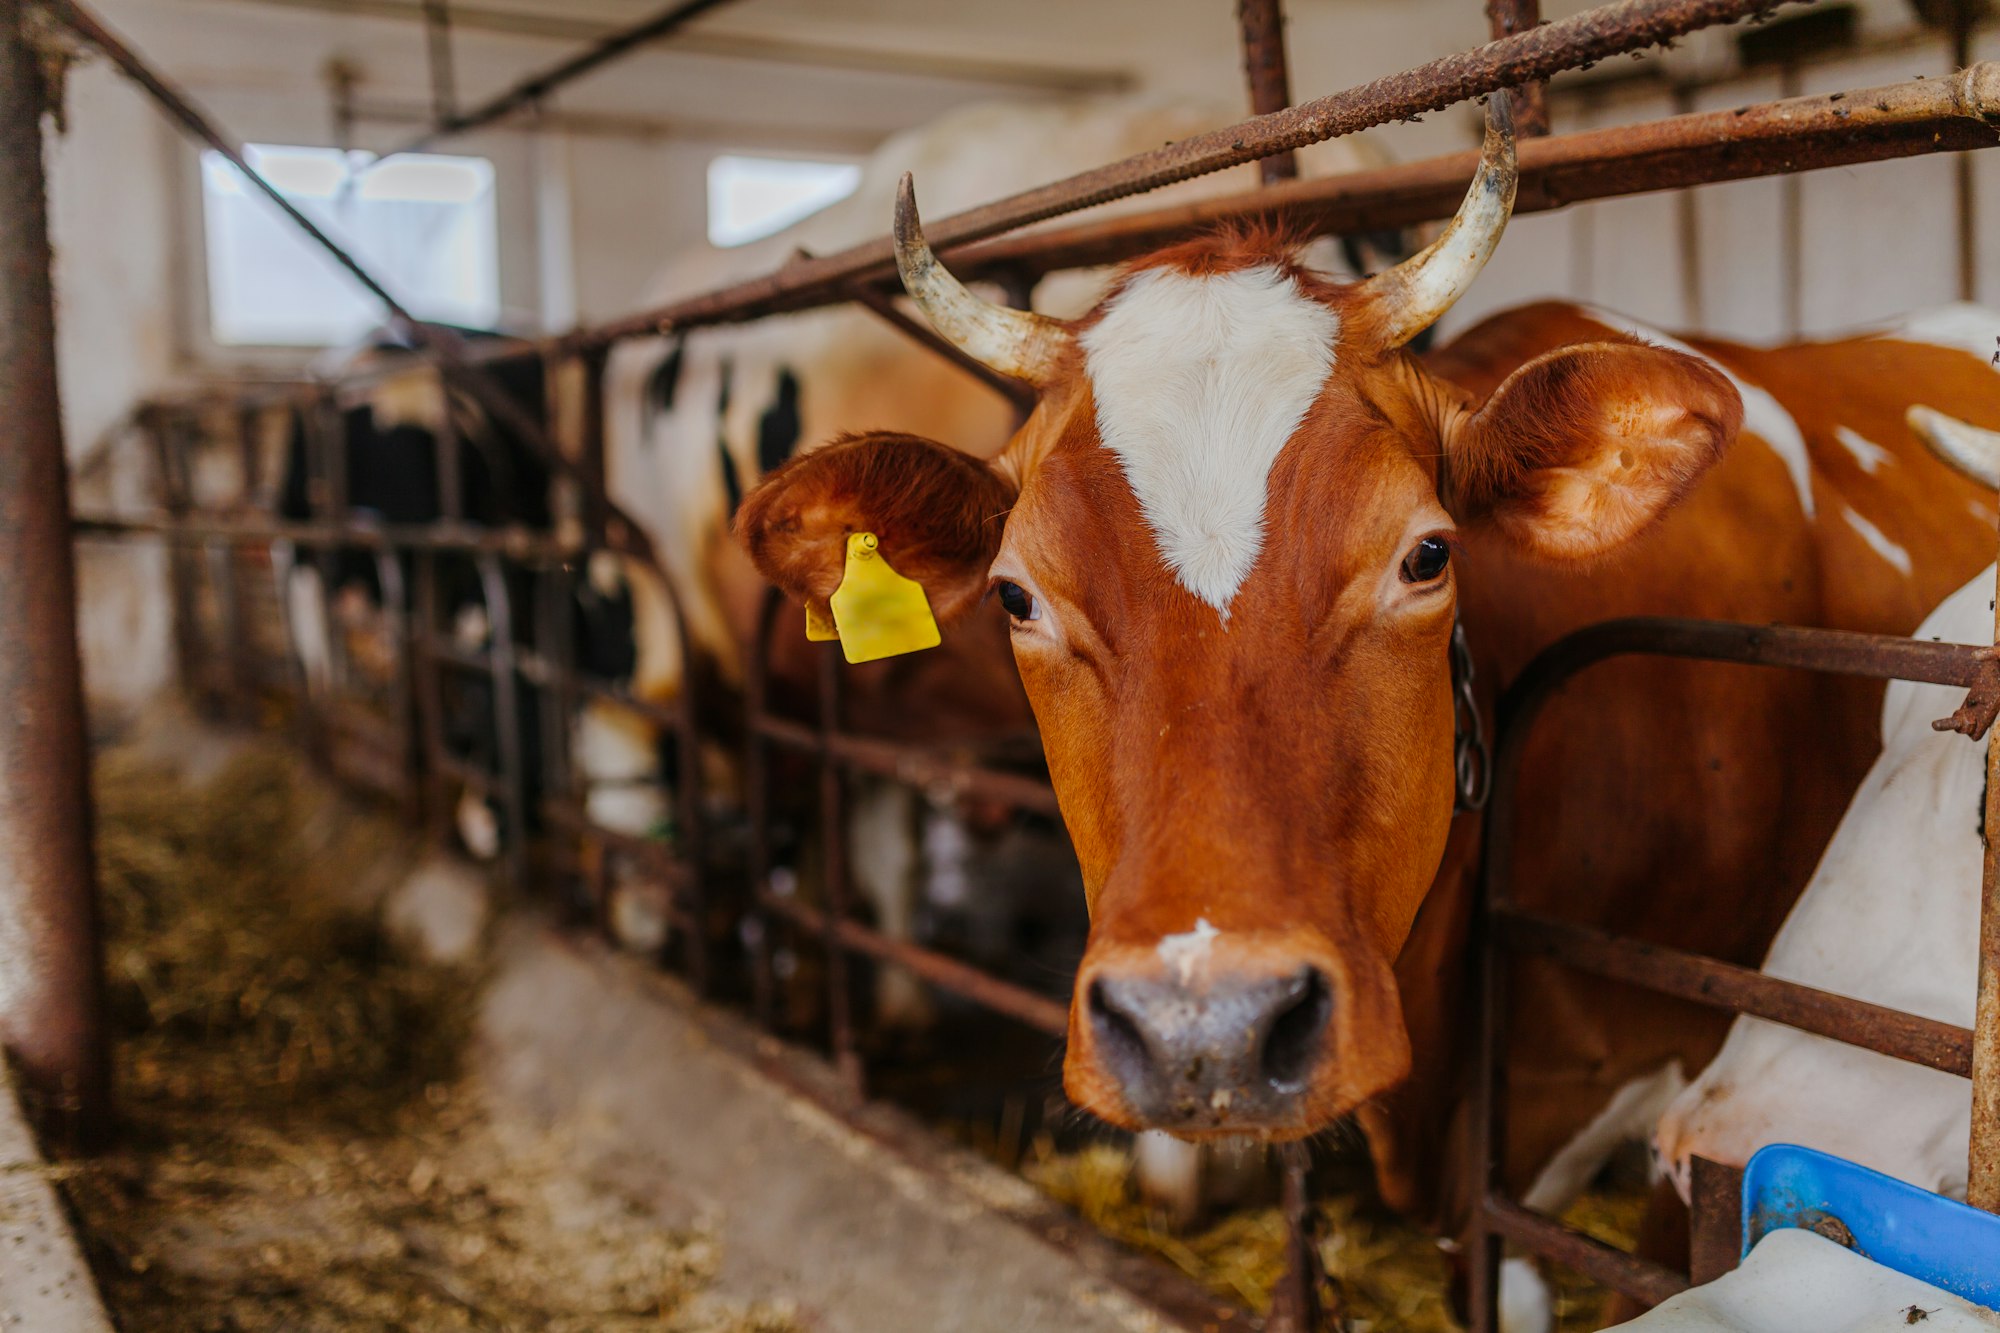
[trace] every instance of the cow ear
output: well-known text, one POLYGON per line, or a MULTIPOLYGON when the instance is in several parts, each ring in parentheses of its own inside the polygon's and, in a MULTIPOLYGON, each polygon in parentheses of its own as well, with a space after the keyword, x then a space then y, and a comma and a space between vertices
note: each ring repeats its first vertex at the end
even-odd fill
POLYGON ((843 578, 848 534, 875 533, 882 557, 896 572, 922 585, 935 618, 947 623, 972 607, 982 597, 1015 491, 991 466, 936 442, 900 433, 879 432, 845 437, 789 461, 772 472, 743 499, 734 528, 761 574, 794 600, 823 608, 843 578))
POLYGON ((1734 438, 1742 420, 1742 399, 1725 375, 1699 357, 1629 341, 1573 345, 1543 355, 1515 370, 1480 408, 1454 421, 1445 434, 1444 502, 1461 523, 1490 522, 1528 553, 1554 561, 1586 560, 1604 554, 1638 534, 1680 500, 1734 438))

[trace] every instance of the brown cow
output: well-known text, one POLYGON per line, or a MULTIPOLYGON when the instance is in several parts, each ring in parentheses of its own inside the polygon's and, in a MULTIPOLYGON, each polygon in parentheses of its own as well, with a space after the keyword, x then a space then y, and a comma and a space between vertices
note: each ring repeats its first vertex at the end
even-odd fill
MULTIPOLYGON (((780 468, 745 502, 738 529, 762 571, 791 594, 823 605, 841 579, 845 535, 866 530, 947 620, 996 591, 1085 875, 1094 925, 1073 998, 1064 1081, 1074 1101, 1114 1124, 1205 1136, 1301 1137, 1358 1112, 1391 1202, 1447 1227, 1463 1217, 1461 1135, 1468 1055, 1462 979, 1477 821, 1455 818, 1452 627, 1463 625, 1484 693, 1569 629, 1619 614, 1665 613, 1901 632, 1991 557, 1993 514, 1975 489, 1928 456, 1901 421, 1912 401, 2000 427, 2000 382, 1968 353, 1883 337, 1770 350, 1641 341, 1574 307, 1536 306, 1494 318, 1423 363, 1402 349, 1464 291, 1497 243, 1514 195, 1512 137, 1496 96, 1481 167, 1459 216, 1433 246, 1386 275, 1344 286, 1303 271, 1274 237, 1230 232, 1140 259, 1091 315, 1065 323, 983 304, 957 284, 925 247, 907 186, 896 220, 904 284, 941 333, 982 361, 1039 387, 1039 408, 991 464, 907 435, 849 438, 780 468)), ((1874 751, 1875 688, 1767 671, 1632 659, 1578 679, 1543 721, 1524 771, 1515 890, 1525 905, 1749 963, 1762 953, 1874 751)), ((1631 1080, 1713 1051, 1723 1027, 1716 1015, 1543 967, 1524 967, 1516 1009, 1512 1177, 1517 1189, 1631 1080)))

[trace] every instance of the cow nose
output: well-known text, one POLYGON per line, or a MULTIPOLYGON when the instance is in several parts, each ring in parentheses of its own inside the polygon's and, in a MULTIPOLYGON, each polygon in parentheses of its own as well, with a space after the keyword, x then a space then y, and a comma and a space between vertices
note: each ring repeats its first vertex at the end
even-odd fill
POLYGON ((1146 1125, 1159 1128, 1281 1129, 1300 1119, 1300 1106, 1315 1071, 1327 1057, 1334 996, 1326 975, 1314 965, 1209 967, 1199 979, 1154 967, 1129 973, 1102 967, 1088 985, 1087 1002, 1097 1065, 1118 1087, 1132 1113, 1146 1125))

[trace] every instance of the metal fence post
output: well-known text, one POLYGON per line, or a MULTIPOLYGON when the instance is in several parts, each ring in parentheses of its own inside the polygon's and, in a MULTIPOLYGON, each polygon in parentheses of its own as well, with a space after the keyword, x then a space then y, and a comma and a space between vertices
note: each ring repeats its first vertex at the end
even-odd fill
POLYGON ((489 550, 480 552, 477 563, 491 633, 487 651, 492 692, 495 733, 498 740, 502 797, 508 825, 505 843, 510 881, 517 890, 526 887, 527 803, 525 793, 524 751, 511 589, 501 557, 489 550))
MULTIPOLYGON (((2000 726, 1988 734, 1987 775, 1983 826, 1984 854, 1981 891, 1980 950, 1973 1055, 1972 1117, 1969 1151, 1968 1203, 1990 1212, 2000 1212, 2000 726)), ((2000 613, 1996 613, 1996 639, 2000 639, 2000 613)))
POLYGON ((849 981, 848 955, 839 928, 849 915, 845 780, 830 740, 842 729, 843 663, 835 645, 821 644, 819 656, 819 722, 818 791, 825 894, 824 940, 831 1044, 836 1067, 854 1096, 864 1095, 864 1072, 855 1040, 849 981))
MULTIPOLYGON (((1487 0, 1485 8, 1493 38, 1497 40, 1533 29, 1541 23, 1541 0, 1487 0)), ((1517 135, 1523 137, 1547 135, 1550 127, 1546 84, 1540 80, 1518 86, 1513 101, 1513 111, 1517 135)))
POLYGON ((9 408, 9 441, 0 456, 0 637, 0 933, 10 962, 0 990, 0 1036, 19 1070, 25 1102, 53 1145, 78 1148, 103 1130, 108 1110, 108 1070, 104 1043, 90 792, 76 615, 76 584, 56 364, 55 331, 41 124, 45 92, 36 55, 24 37, 22 0, 0 0, 0 398, 9 408))
MULTIPOLYGON (((1282 0, 1238 0, 1237 10, 1242 36, 1242 48, 1252 113, 1258 116, 1282 110, 1291 104, 1282 0)), ((1267 185, 1299 177, 1296 153, 1288 151, 1263 158, 1259 164, 1261 181, 1267 185)))

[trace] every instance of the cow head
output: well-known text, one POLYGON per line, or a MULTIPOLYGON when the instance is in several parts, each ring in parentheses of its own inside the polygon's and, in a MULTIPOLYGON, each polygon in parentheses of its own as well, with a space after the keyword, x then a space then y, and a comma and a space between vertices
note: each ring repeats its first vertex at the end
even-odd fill
POLYGON ((906 178, 896 224, 904 285, 943 335, 986 364, 1038 386, 1038 408, 991 464, 907 435, 850 436, 783 466, 745 501, 738 529, 762 571, 795 597, 822 603, 840 582, 846 533, 872 530, 897 570, 922 582, 940 619, 964 612, 990 588, 1012 623, 1014 653, 1044 737, 1051 775, 1084 870, 1093 928, 1074 994, 1064 1077, 1073 1100, 1111 1122, 1186 1135, 1307 1135, 1403 1078, 1410 1057, 1392 965, 1440 862, 1454 803, 1452 687, 1448 662, 1460 534, 1481 524, 1549 561, 1588 561, 1644 528, 1687 489, 1735 432, 1741 407, 1726 380, 1697 359, 1628 341, 1567 347, 1522 366, 1483 404, 1430 375, 1401 348, 1460 296, 1498 242, 1515 193, 1512 130, 1496 95, 1479 173, 1457 218, 1434 244, 1393 271, 1347 286, 1307 273, 1272 239, 1238 233, 1181 245, 1132 264, 1094 312, 1070 324, 984 303, 954 281, 925 246, 906 178))

